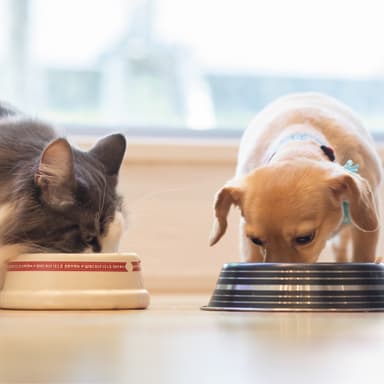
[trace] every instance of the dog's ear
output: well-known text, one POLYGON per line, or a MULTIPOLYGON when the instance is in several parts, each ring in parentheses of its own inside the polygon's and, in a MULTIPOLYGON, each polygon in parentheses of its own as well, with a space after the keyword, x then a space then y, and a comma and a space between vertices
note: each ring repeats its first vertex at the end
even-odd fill
POLYGON ((375 202, 375 197, 367 181, 358 175, 354 175, 343 172, 332 177, 328 185, 330 189, 332 198, 337 205, 340 207, 344 200, 349 202, 350 214, 354 225, 359 229, 366 232, 378 230, 379 222, 378 211, 375 202))
POLYGON ((234 182, 225 186, 216 194, 214 202, 214 220, 209 240, 209 245, 212 246, 217 243, 224 234, 226 230, 227 226, 227 216, 229 212, 230 208, 232 204, 239 205, 242 193, 242 191, 239 186, 236 186, 234 182))

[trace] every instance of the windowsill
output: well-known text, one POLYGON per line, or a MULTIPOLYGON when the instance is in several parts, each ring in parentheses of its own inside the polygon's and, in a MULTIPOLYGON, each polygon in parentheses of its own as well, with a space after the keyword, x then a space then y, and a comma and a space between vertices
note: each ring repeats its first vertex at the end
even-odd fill
MULTIPOLYGON (((215 138, 209 139, 161 138, 153 138, 127 137, 127 149, 124 164, 155 164, 196 165, 227 165, 236 163, 239 140, 215 138)), ((98 139, 93 136, 69 136, 70 142, 75 143, 82 149, 89 149, 98 139)))
MULTIPOLYGON (((167 138, 159 138, 137 137, 127 137, 127 150, 123 165, 130 164, 149 164, 200 165, 235 165, 238 151, 239 139, 221 138, 175 138, 171 137, 167 138)), ((70 142, 74 143, 84 150, 89 149, 97 141, 98 137, 91 135, 87 136, 83 135, 73 135, 69 137, 70 142)), ((376 138, 376 147, 381 157, 384 158, 384 141, 380 138, 376 138)))

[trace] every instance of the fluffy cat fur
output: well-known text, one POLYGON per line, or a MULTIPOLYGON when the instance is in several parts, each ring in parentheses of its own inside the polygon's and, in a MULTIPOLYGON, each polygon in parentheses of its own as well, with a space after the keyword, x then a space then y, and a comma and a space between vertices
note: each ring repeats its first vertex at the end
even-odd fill
POLYGON ((122 230, 122 200, 116 191, 119 170, 125 152, 126 142, 123 135, 115 134, 100 139, 93 148, 86 152, 72 147, 65 138, 59 137, 55 130, 48 124, 27 118, 8 106, 0 102, 0 262, 20 252, 109 252, 116 251, 122 230))

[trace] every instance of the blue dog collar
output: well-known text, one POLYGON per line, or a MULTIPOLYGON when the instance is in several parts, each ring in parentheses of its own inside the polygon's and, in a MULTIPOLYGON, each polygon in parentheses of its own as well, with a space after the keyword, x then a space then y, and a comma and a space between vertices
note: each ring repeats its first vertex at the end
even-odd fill
POLYGON ((319 137, 315 135, 304 133, 296 133, 289 135, 282 138, 269 152, 266 163, 269 163, 279 148, 286 143, 290 141, 308 141, 312 140, 318 143, 321 149, 331 162, 335 161, 335 155, 333 149, 325 144, 325 142, 319 137))

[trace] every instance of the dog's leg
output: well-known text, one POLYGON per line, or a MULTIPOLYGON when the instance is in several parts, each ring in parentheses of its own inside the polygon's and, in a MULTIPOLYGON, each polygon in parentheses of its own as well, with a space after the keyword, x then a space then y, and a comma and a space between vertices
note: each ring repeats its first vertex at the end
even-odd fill
POLYGON ((240 224, 240 257, 242 261, 247 262, 262 262, 264 261, 264 257, 261 251, 260 247, 253 245, 248 238, 245 233, 244 227, 245 223, 243 219, 241 219, 240 224))
POLYGON ((353 245, 353 249, 352 262, 375 262, 376 255, 375 254, 379 235, 379 231, 371 232, 363 232, 355 228, 351 229, 353 245))
POLYGON ((342 263, 344 262, 348 262, 350 258, 348 254, 348 247, 351 241, 351 231, 350 227, 344 227, 332 241, 332 247, 335 257, 336 262, 342 263))

